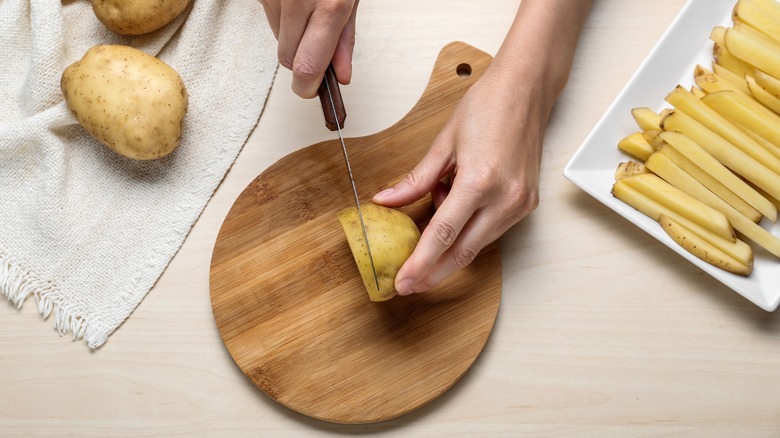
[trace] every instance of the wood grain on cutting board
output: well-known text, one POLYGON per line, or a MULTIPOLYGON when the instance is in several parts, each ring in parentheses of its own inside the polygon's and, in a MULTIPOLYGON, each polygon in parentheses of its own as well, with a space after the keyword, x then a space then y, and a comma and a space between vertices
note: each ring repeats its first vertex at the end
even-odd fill
MULTIPOLYGON (((378 303, 370 302, 335 213, 354 204, 339 141, 335 139, 301 149, 279 160, 255 179, 238 197, 222 225, 214 248, 210 274, 212 308, 220 334, 234 361, 256 386, 277 402, 308 416, 338 423, 365 423, 385 420, 407 413, 441 395, 465 373, 482 350, 493 327, 501 297, 501 260, 496 242, 483 250, 474 262, 431 291, 378 303)), ((399 180, 420 160, 466 90, 482 74, 491 61, 490 55, 457 41, 443 48, 437 59, 428 86, 417 104, 404 118, 386 130, 365 137, 345 139, 360 200, 367 203, 373 194, 399 180)), ((429 196, 403 209, 422 229, 434 212, 429 196)))

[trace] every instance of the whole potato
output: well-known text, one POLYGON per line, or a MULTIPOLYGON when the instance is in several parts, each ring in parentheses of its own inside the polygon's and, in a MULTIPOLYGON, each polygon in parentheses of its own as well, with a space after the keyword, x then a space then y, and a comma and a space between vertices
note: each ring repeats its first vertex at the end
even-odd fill
POLYGON ((361 209, 372 257, 369 256, 357 208, 352 207, 339 211, 338 217, 347 238, 348 243, 371 301, 383 301, 393 298, 396 294, 394 280, 401 267, 411 254, 420 238, 420 233, 414 221, 404 213, 398 210, 374 204, 364 204, 361 209), (372 260, 377 275, 378 285, 372 267, 372 260))
POLYGON ((187 7, 191 0, 92 0, 92 7, 96 17, 107 27, 117 33, 124 35, 141 35, 159 29, 173 21, 187 7))
POLYGON ((61 88, 66 102, 78 121, 93 137, 114 151, 129 158, 144 160, 159 158, 168 155, 178 146, 183 131, 183 121, 188 105, 188 97, 185 85, 176 71, 160 60, 139 50, 130 47, 117 45, 99 45, 88 50, 82 59, 67 67, 61 76, 61 88))

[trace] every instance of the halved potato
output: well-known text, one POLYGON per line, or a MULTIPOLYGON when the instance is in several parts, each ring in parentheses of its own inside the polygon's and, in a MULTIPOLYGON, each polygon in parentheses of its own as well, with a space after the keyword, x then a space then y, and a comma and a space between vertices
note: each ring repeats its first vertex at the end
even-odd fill
POLYGON ((371 301, 383 301, 393 298, 396 294, 394 281, 398 271, 411 254, 420 238, 420 232, 413 220, 402 211, 374 204, 363 204, 361 209, 371 252, 370 257, 356 206, 341 210, 337 216, 345 233, 350 248, 371 301), (374 276, 374 267, 376 271, 376 280, 374 276))

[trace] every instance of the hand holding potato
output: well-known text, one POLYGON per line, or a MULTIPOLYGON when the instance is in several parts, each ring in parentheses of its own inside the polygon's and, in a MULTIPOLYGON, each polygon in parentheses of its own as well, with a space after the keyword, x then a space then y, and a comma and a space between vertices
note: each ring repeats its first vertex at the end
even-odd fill
POLYGON ((182 134, 184 117, 187 111, 188 99, 186 88, 181 78, 171 67, 154 57, 131 47, 115 45, 100 45, 89 49, 82 59, 67 67, 61 76, 61 88, 67 104, 79 122, 93 137, 114 151, 129 158, 144 160, 159 158, 170 154, 178 145, 182 134))
POLYGON ((373 204, 364 204, 361 209, 368 239, 367 247, 357 207, 346 208, 338 213, 338 217, 346 236, 352 253, 371 301, 384 301, 396 296, 394 281, 398 271, 414 249, 420 237, 420 233, 415 223, 401 211, 373 204), (371 255, 367 252, 370 246, 371 255), (374 269, 377 276, 375 280, 374 269))
POLYGON ((396 287, 400 295, 426 291, 439 284, 457 270, 471 263, 482 249, 495 240, 535 209, 538 204, 538 188, 543 135, 552 106, 567 81, 578 34, 590 6, 590 1, 575 2, 557 0, 542 2, 522 2, 507 38, 488 69, 469 89, 423 159, 402 182, 374 197, 374 202, 393 207, 408 204, 431 192, 438 209, 423 232, 418 246, 398 273, 396 287), (440 183, 444 177, 450 177, 451 185, 440 183))

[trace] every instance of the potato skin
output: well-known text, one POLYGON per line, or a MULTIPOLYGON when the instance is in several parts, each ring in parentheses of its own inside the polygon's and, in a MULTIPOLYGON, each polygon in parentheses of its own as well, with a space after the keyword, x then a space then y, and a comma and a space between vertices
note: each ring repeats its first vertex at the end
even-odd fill
POLYGON ((109 29, 121 35, 142 35, 160 29, 174 20, 187 7, 191 0, 92 0, 92 8, 97 18, 109 29))
POLYGON ((403 264, 414 250, 420 237, 420 232, 413 220, 400 210, 369 203, 361 207, 369 243, 377 276, 379 289, 375 280, 361 225, 356 207, 345 208, 338 213, 338 217, 346 236, 352 253, 371 301, 383 301, 393 298, 397 293, 394 286, 395 277, 403 264))
POLYGON ((140 160, 156 159, 170 154, 178 145, 182 134, 184 117, 188 106, 188 98, 186 88, 178 73, 162 61, 139 50, 127 46, 113 45, 99 45, 88 50, 82 59, 67 67, 61 76, 61 88, 67 104, 80 124, 95 138, 107 147, 124 156, 140 160))

